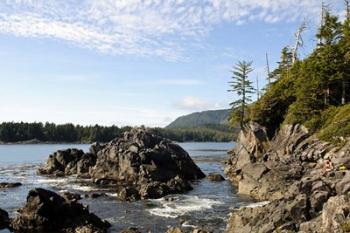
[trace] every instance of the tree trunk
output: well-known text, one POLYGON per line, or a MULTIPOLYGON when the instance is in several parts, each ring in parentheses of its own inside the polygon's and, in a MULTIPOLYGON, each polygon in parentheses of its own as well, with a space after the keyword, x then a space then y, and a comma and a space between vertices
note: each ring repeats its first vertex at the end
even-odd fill
POLYGON ((328 85, 327 86, 327 87, 324 94, 324 104, 326 105, 330 104, 329 103, 330 89, 328 85))
POLYGON ((342 105, 346 104, 346 84, 344 78, 342 81, 342 96, 341 103, 342 105))

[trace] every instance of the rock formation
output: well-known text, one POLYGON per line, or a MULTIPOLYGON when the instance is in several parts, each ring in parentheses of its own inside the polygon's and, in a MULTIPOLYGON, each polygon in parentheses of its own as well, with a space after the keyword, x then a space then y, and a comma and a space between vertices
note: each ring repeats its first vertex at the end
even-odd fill
POLYGON ((143 198, 158 198, 171 193, 180 193, 191 189, 189 181, 199 179, 205 177, 204 173, 197 167, 188 154, 179 145, 150 133, 146 130, 141 128, 135 128, 119 137, 106 144, 100 144, 96 143, 91 146, 90 153, 85 153, 81 150, 71 149, 56 152, 50 156, 45 166, 39 169, 39 173, 45 175, 63 176, 76 174, 81 177, 88 177, 93 179, 97 184, 106 185, 117 185, 121 199, 132 200, 143 198))
POLYGON ((214 172, 213 173, 209 173, 207 177, 210 181, 218 182, 220 181, 224 181, 225 179, 221 174, 214 172))
POLYGON ((95 215, 89 212, 88 208, 77 202, 76 196, 69 194, 61 196, 51 191, 38 188, 30 191, 27 197, 27 201, 24 207, 18 210, 18 214, 16 218, 11 221, 11 228, 16 232, 47 232, 70 233, 105 233, 110 226, 108 222, 102 220, 95 215))
POLYGON ((8 228, 10 221, 9 216, 7 212, 1 209, 0 210, 0 230, 5 229, 3 228, 8 228))
POLYGON ((250 195, 259 200, 270 201, 263 206, 252 208, 242 208, 234 212, 229 221, 227 232, 241 233, 246 232, 302 232, 306 233, 317 232, 347 232, 344 228, 350 227, 350 218, 348 208, 350 203, 346 195, 350 189, 350 139, 343 146, 336 146, 320 140, 309 134, 306 128, 300 125, 284 125, 273 139, 269 140, 265 129, 255 123, 251 123, 240 133, 238 141, 227 164, 225 172, 228 177, 238 188, 239 193, 250 195))
POLYGON ((22 185, 21 183, 15 183, 1 182, 0 185, 0 189, 14 188, 18 187, 22 185))

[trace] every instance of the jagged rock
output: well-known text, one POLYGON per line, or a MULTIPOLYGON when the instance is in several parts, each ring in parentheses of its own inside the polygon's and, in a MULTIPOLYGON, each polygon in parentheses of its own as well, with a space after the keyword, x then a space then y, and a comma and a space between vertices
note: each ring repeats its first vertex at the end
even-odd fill
POLYGON ((10 221, 8 213, 4 210, 0 209, 0 230, 5 229, 3 228, 8 228, 9 226, 10 221))
POLYGON ((91 154, 87 155, 86 156, 82 150, 74 149, 69 149, 65 150, 60 150, 50 155, 48 161, 47 159, 46 165, 38 170, 39 174, 46 175, 62 176, 67 175, 79 174, 85 176, 88 171, 87 167, 86 169, 87 164, 94 164, 95 157, 91 154), (77 166, 79 162, 79 167, 77 166))
POLYGON ((223 181, 226 179, 220 174, 218 173, 213 172, 215 173, 210 173, 207 178, 211 181, 216 181, 214 182, 223 181))
POLYGON ((341 233, 345 232, 349 232, 350 228, 350 220, 349 216, 350 210, 350 204, 349 197, 344 195, 340 196, 338 196, 329 198, 328 202, 324 205, 322 215, 322 231, 325 232, 341 233))
POLYGON ((11 221, 11 228, 18 232, 59 232, 66 233, 75 232, 79 233, 100 232, 105 232, 111 225, 107 222, 102 220, 95 215, 89 212, 88 208, 77 202, 75 198, 73 200, 70 195, 61 196, 51 191, 39 188, 30 191, 27 197, 27 201, 24 207, 18 210, 18 214, 16 218, 11 221))
POLYGON ((249 124, 240 135, 239 140, 224 171, 228 177, 238 188, 239 193, 250 195, 260 200, 270 200, 271 202, 265 206, 254 208, 243 208, 235 211, 230 218, 227 232, 302 232, 306 233, 317 232, 346 232, 343 228, 350 230, 350 221, 348 221, 348 200, 339 200, 339 196, 333 197, 336 195, 348 194, 350 190, 350 171, 346 169, 350 166, 350 140, 346 141, 345 145, 340 148, 329 143, 319 140, 314 136, 310 136, 306 128, 300 125, 284 125, 271 141, 265 140, 265 136, 256 136, 256 131, 265 132, 263 127, 260 127, 256 124, 249 124), (337 200, 334 204, 333 198, 337 200), (335 211, 337 207, 340 212, 335 211), (240 152, 243 148, 245 152, 240 152), (338 231, 341 227, 343 231, 338 231), (339 206, 333 208, 330 206, 339 206), (339 215, 340 218, 334 217, 339 215))
POLYGON ((116 185, 122 187, 119 192, 121 199, 132 200, 139 198, 158 198, 168 194, 185 192, 191 189, 189 181, 204 178, 204 174, 196 165, 185 150, 178 145, 168 140, 157 136, 142 128, 135 128, 110 142, 102 145, 97 143, 93 144, 90 149, 90 153, 84 154, 81 150, 70 149, 56 152, 50 156, 46 164, 43 168, 39 169, 39 173, 49 175, 69 175, 76 174, 79 176, 93 178, 98 185, 116 185), (133 191, 138 190, 138 195, 133 191))
POLYGON ((1 183, 0 184, 0 189, 15 188, 20 186, 23 184, 16 182, 18 183, 11 183, 3 182, 1 183))

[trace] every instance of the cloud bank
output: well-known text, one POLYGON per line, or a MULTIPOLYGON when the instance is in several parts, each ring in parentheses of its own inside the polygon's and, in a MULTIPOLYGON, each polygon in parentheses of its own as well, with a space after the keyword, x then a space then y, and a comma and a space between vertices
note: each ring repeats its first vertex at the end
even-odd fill
POLYGON ((300 20, 305 17, 315 19, 319 14, 320 0, 194 0, 190 1, 182 0, 82 0, 78 1, 70 0, 5 0, 0 2, 0 33, 16 35, 21 37, 52 38, 67 41, 79 46, 110 54, 148 56, 162 57, 172 61, 183 57, 187 46, 207 36, 216 25, 223 23, 241 24, 256 21, 271 23, 300 20))

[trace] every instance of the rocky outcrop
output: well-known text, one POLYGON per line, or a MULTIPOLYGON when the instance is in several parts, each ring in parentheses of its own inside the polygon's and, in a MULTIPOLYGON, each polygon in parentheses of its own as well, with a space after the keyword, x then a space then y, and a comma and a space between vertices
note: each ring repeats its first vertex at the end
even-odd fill
POLYGON ((24 207, 18 210, 18 214, 16 218, 11 221, 11 228, 16 232, 53 232, 72 233, 76 232, 85 233, 91 232, 98 233, 105 233, 110 226, 108 222, 102 220, 92 213, 89 212, 88 208, 77 202, 75 197, 71 195, 64 195, 62 196, 47 190, 38 188, 30 191, 27 197, 27 201, 24 207))
POLYGON ((21 186, 22 184, 17 182, 15 183, 1 182, 0 185, 0 189, 15 188, 21 186))
POLYGON ((320 140, 309 134, 306 128, 300 125, 289 125, 283 126, 273 139, 269 141, 265 129, 253 122, 240 133, 239 139, 225 170, 227 176, 238 188, 239 193, 250 195, 259 200, 270 201, 263 206, 254 208, 243 208, 235 211, 230 218, 227 232, 262 232, 347 232, 342 229, 347 226, 347 207, 350 203, 348 199, 341 195, 347 194, 350 189, 350 165, 350 140, 341 147, 337 147, 326 142, 320 140), (343 209, 339 207, 335 209, 336 203, 342 203, 343 209), (341 219, 335 216, 343 216, 341 219))
POLYGON ((84 177, 89 176, 89 171, 91 167, 95 165, 96 161, 96 155, 89 153, 85 154, 82 150, 74 149, 69 149, 65 150, 60 150, 50 155, 45 166, 41 168, 37 171, 41 174, 46 175, 61 176, 77 174, 79 176, 84 177))
POLYGON ((207 177, 209 180, 215 182, 224 181, 225 179, 221 174, 214 172, 213 173, 209 173, 207 177))
POLYGON ((90 153, 85 153, 80 150, 70 149, 56 152, 50 156, 45 166, 39 169, 39 174, 59 176, 75 174, 79 176, 92 178, 97 184, 104 185, 117 185, 121 198, 127 200, 133 200, 141 198, 158 198, 171 193, 180 193, 191 189, 189 181, 199 179, 205 177, 204 173, 197 167, 190 157, 187 152, 178 145, 166 139, 157 136, 141 128, 135 128, 110 142, 102 145, 97 143, 93 144, 90 149, 90 153))
POLYGON ((9 226, 10 221, 8 213, 4 210, 0 209, 0 230, 10 227, 9 226))

